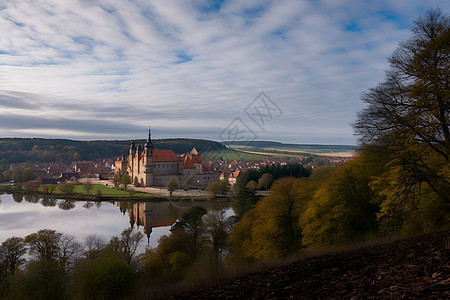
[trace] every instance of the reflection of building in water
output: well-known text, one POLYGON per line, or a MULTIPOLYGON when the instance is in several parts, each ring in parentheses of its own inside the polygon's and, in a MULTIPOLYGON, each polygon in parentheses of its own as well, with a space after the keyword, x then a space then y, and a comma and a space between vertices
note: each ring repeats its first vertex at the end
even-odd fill
POLYGON ((161 203, 139 202, 135 203, 131 202, 117 202, 117 204, 120 208, 123 213, 127 212, 129 216, 130 220, 130 224, 133 229, 136 224, 138 228, 142 226, 149 243, 150 239, 150 234, 152 233, 152 229, 160 227, 170 226, 174 224, 178 218, 169 215, 166 203, 161 203))

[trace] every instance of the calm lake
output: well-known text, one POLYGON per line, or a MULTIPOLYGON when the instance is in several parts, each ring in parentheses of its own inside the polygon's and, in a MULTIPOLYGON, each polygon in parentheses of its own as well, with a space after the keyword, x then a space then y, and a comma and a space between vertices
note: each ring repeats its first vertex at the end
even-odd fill
MULTIPOLYGON (((146 235, 138 250, 139 254, 144 252, 147 245, 156 247, 161 236, 170 234, 170 228, 173 223, 194 204, 189 202, 135 202, 131 201, 99 202, 76 201, 17 194, 0 194, 0 243, 12 236, 24 237, 41 229, 52 229, 62 233, 74 236, 80 243, 89 235, 95 235, 101 237, 106 243, 114 236, 119 236, 123 230, 132 227, 146 235)), ((216 210, 224 210, 227 217, 233 216, 234 212, 229 202, 200 202, 195 204, 204 207, 209 211, 216 210)))

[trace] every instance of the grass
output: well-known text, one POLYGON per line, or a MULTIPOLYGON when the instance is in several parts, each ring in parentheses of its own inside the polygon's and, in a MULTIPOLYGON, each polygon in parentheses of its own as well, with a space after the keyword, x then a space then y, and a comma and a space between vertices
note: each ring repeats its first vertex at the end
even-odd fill
POLYGON ((322 145, 287 145, 273 146, 263 147, 251 146, 236 144, 228 144, 227 147, 230 148, 235 149, 235 151, 242 151, 247 153, 258 154, 263 155, 267 157, 278 157, 282 156, 291 157, 296 157, 300 155, 310 154, 326 156, 335 156, 348 157, 353 156, 354 152, 353 150, 348 149, 348 146, 344 146, 322 145))
POLYGON ((225 149, 223 150, 219 150, 207 152, 203 153, 202 156, 206 159, 214 158, 218 158, 222 157, 225 160, 262 160, 265 158, 273 156, 271 155, 267 155, 251 153, 229 149, 225 149))
MULTIPOLYGON (((93 185, 90 191, 90 194, 97 194, 99 190, 100 191, 102 195, 115 196, 119 196, 124 195, 129 196, 129 192, 127 191, 116 189, 111 188, 101 184, 93 184, 93 185)), ((86 188, 85 190, 84 185, 76 185, 74 191, 73 190, 74 193, 85 194, 87 195, 86 188)), ((59 191, 58 188, 57 191, 59 191)))
MULTIPOLYGON (((83 184, 73 184, 75 185, 74 189, 70 195, 67 195, 58 188, 55 189, 52 194, 45 194, 41 186, 34 192, 32 194, 40 195, 50 197, 56 197, 64 199, 81 200, 90 200, 94 199, 107 201, 112 200, 140 200, 144 201, 148 200, 155 201, 176 201, 180 203, 192 201, 209 201, 208 197, 198 196, 175 196, 169 197, 165 195, 147 193, 135 191, 132 196, 129 191, 109 187, 102 184, 93 184, 91 189, 88 194, 83 184), (97 197, 100 193, 101 197, 97 197)), ((8 193, 31 193, 23 189, 18 191, 14 186, 6 185, 0 185, 0 191, 4 191, 8 193)))

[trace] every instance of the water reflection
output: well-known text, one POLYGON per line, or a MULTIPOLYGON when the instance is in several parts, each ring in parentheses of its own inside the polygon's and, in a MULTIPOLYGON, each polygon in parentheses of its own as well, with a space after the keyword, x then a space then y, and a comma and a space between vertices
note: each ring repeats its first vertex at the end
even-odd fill
MULTIPOLYGON (((131 228, 137 227, 142 229, 147 238, 147 242, 150 243, 150 236, 154 228, 167 227, 171 227, 177 220, 181 219, 181 216, 191 208, 194 203, 183 206, 178 205, 172 202, 144 202, 122 201, 118 201, 117 205, 122 213, 128 215, 131 228)), ((205 202, 195 203, 195 205, 204 207, 208 210, 220 210, 228 208, 229 210, 229 203, 205 202)), ((228 214, 234 215, 233 211, 228 214)))
POLYGON ((96 235, 108 242, 113 236, 119 236, 123 230, 131 227, 143 233, 147 238, 140 248, 140 252, 145 251, 145 245, 156 247, 161 236, 170 234, 170 226, 194 205, 202 206, 208 210, 220 210, 225 209, 227 216, 235 215, 229 203, 217 202, 202 202, 198 203, 188 202, 178 203, 168 202, 151 202, 121 201, 103 202, 66 200, 49 197, 37 197, 33 195, 13 194, 2 194, 0 209, 0 243, 10 237, 15 236, 23 237, 42 229, 52 229, 67 234, 75 236, 78 241, 82 241, 90 235, 96 235))
POLYGON ((58 207, 63 210, 70 210, 74 208, 75 208, 75 201, 73 200, 63 200, 58 203, 58 207))
POLYGON ((12 194, 12 196, 15 202, 20 203, 23 201, 23 194, 18 193, 16 194, 12 194))
POLYGON ((44 197, 41 202, 43 206, 52 207, 56 206, 58 200, 54 198, 44 197))

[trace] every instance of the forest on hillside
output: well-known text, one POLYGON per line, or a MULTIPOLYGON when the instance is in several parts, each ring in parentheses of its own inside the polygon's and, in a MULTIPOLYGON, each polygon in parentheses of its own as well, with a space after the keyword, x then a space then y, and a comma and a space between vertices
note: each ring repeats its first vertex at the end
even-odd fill
MULTIPOLYGON (((131 140, 110 140, 88 141, 82 141, 63 139, 25 138, 0 138, 0 165, 27 162, 31 163, 38 162, 46 162, 71 163, 72 161, 87 160, 94 160, 104 158, 111 158, 128 153, 131 140)), ((187 152, 195 147, 198 151, 202 152, 209 149, 226 149, 223 145, 213 141, 197 139, 169 139, 153 140, 155 149, 170 149, 179 154, 187 152)), ((136 144, 144 145, 146 140, 135 140, 136 144)))

